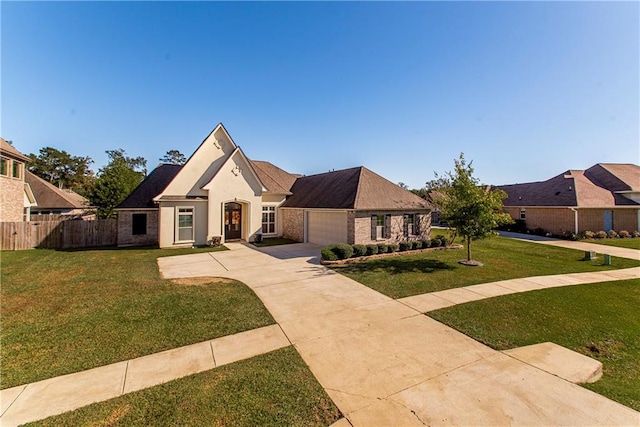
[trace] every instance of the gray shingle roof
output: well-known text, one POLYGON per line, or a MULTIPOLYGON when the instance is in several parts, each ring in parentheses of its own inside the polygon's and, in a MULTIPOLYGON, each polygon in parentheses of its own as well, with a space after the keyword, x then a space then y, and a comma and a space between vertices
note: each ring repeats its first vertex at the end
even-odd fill
POLYGON ((281 207, 368 210, 428 209, 429 205, 425 200, 389 181, 364 167, 357 167, 315 175, 301 177, 296 180, 291 189, 292 194, 281 207))
POLYGON ((291 195, 290 189, 299 175, 291 174, 281 169, 269 162, 250 160, 251 165, 262 182, 268 190, 267 193, 278 194, 291 195))
POLYGON ((27 162, 31 159, 23 154, 10 144, 4 139, 0 137, 0 153, 4 155, 24 162, 27 162))
POLYGON ((153 198, 162 192, 181 169, 182 165, 161 164, 152 171, 133 191, 125 200, 116 207, 116 209, 147 208, 153 208, 157 207, 153 201, 153 198))
POLYGON ((88 207, 88 200, 82 196, 70 190, 60 189, 29 171, 25 171, 25 181, 31 188, 36 200, 38 209, 80 209, 88 207))

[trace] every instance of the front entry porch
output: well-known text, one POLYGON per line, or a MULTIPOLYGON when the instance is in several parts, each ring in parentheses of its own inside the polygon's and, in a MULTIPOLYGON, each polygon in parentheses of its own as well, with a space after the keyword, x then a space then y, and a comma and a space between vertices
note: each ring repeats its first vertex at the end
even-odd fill
POLYGON ((242 239, 242 204, 234 202, 229 202, 224 204, 224 216, 223 220, 224 234, 224 240, 227 241, 238 240, 242 239))

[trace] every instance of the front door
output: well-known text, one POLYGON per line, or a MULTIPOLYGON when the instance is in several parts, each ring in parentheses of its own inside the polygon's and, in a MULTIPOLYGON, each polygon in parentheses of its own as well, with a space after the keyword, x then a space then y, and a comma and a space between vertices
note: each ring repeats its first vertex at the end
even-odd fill
POLYGON ((236 240, 241 239, 242 235, 242 206, 237 203, 226 203, 225 206, 224 219, 225 241, 232 240, 236 240))

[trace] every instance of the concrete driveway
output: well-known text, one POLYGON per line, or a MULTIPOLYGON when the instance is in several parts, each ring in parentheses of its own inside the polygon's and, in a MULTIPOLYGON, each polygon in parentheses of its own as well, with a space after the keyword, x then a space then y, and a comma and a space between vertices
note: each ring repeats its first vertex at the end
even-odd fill
POLYGON ((318 264, 319 246, 298 244, 257 249, 246 244, 229 244, 230 251, 162 258, 157 261, 165 278, 212 276, 228 277, 245 282, 259 296, 324 388, 353 426, 494 425, 640 425, 639 413, 550 373, 519 360, 506 352, 495 351, 399 302, 385 296, 318 264))

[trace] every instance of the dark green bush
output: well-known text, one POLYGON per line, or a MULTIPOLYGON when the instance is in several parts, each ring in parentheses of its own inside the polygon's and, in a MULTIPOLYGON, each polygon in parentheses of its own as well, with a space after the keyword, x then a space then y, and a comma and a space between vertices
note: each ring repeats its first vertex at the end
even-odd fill
POLYGON ((348 244, 344 243, 340 243, 332 245, 332 251, 337 255, 338 259, 347 259, 352 257, 354 252, 352 246, 348 244))
POLYGON ((422 249, 422 242, 421 240, 417 240, 412 242, 412 249, 415 250, 422 249))
POLYGON ((389 244, 388 247, 388 253, 392 253, 398 251, 398 247, 399 248, 397 244, 389 244))
POLYGON ((358 257, 365 256, 367 252, 367 248, 365 245, 359 244, 354 244, 352 246, 354 253, 353 257, 358 257))
POLYGON ((407 241, 401 241, 403 242, 399 242, 399 251, 406 251, 411 250, 412 246, 412 243, 407 241))
POLYGON ((381 254, 387 253, 388 249, 388 245, 386 244, 378 244, 378 253, 381 254))
POLYGON ((440 240, 440 245, 438 246, 446 246, 448 242, 446 237, 443 235, 436 235, 436 238, 440 240))
POLYGON ((331 245, 330 245, 323 248, 322 248, 321 252, 321 256, 322 260, 330 261, 334 261, 338 259, 337 255, 332 251, 331 245))
POLYGON ((427 240, 422 240, 422 246, 423 248, 427 248, 431 247, 431 240, 425 239, 427 240))
POLYGON ((374 244, 372 244, 366 246, 366 255, 376 255, 378 252, 378 245, 374 244))

